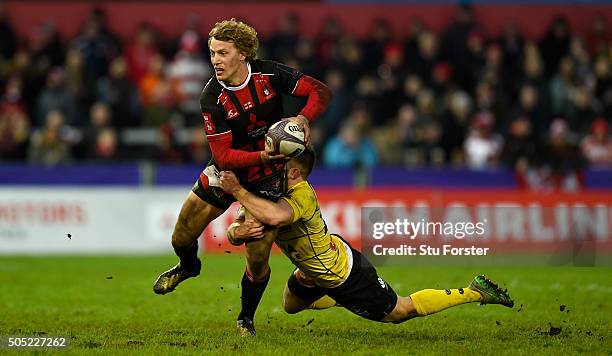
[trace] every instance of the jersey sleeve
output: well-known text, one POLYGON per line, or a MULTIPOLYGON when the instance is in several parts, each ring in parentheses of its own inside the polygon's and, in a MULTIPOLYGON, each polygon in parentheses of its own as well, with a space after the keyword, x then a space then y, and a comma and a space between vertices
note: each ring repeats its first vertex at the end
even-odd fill
POLYGON ((210 90, 209 85, 207 85, 202 94, 200 100, 201 115, 203 120, 204 127, 207 137, 209 137, 222 134, 230 131, 230 128, 225 119, 225 110, 217 103, 218 99, 210 90))
POLYGON ((283 199, 292 207, 293 211, 293 219, 292 223, 298 221, 299 219, 303 219, 307 220, 310 219, 316 210, 315 202, 317 201, 316 197, 312 193, 311 189, 308 188, 308 185, 302 185, 294 189, 289 191, 283 199))
POLYGON ((286 94, 293 94, 297 86, 299 79, 303 77, 303 73, 293 68, 277 62, 271 62, 271 69, 273 76, 273 80, 277 88, 282 92, 286 94))
POLYGON ((298 70, 277 62, 270 61, 266 63, 269 67, 276 87, 280 92, 298 97, 308 97, 307 102, 299 114, 305 116, 309 121, 313 121, 325 111, 332 98, 331 90, 323 83, 310 76, 304 74, 298 70))

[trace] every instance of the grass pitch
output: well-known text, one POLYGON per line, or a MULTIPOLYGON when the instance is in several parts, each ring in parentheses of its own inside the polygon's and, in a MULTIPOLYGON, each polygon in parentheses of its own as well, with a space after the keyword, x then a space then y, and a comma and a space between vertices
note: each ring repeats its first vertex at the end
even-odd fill
MULTIPOLYGON (((378 272, 399 294, 404 295, 426 288, 465 287, 475 274, 484 272, 509 290, 516 303, 514 310, 494 305, 481 306, 474 304, 460 306, 428 317, 415 319, 399 325, 377 323, 362 319, 341 308, 287 315, 281 309, 282 289, 292 268, 285 256, 277 255, 271 259, 272 276, 255 319, 258 335, 253 338, 239 338, 235 331, 235 319, 240 308, 240 281, 244 268, 243 256, 234 254, 204 256, 202 274, 197 278, 186 281, 170 294, 161 297, 152 293, 152 283, 158 274, 172 266, 176 261, 174 257, 0 257, 0 336, 70 336, 69 348, 55 351, 64 354, 200 354, 204 353, 291 354, 453 354, 458 353, 481 354, 610 354, 612 349, 610 319, 612 312, 612 268, 545 267, 535 268, 380 267, 378 272)), ((49 353, 48 349, 4 349, 0 353, 22 354, 29 352, 49 353)))

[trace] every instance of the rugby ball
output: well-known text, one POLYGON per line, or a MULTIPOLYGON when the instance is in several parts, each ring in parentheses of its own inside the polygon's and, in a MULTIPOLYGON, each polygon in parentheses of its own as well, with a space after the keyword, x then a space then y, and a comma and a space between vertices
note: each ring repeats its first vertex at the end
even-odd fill
POLYGON ((294 157, 300 154, 305 150, 304 133, 298 124, 297 124, 286 119, 273 124, 268 130, 266 137, 266 147, 272 150, 276 154, 283 154, 288 157, 294 157))

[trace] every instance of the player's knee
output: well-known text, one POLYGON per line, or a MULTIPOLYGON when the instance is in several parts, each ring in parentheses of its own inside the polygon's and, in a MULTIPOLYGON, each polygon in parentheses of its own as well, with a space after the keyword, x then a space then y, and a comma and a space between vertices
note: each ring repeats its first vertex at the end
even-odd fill
POLYGON ((419 316, 410 297, 398 297, 398 302, 396 306, 396 311, 400 320, 404 321, 419 316))
POLYGON ((246 257, 247 267, 251 273, 255 276, 264 276, 268 273, 269 269, 269 251, 265 251, 262 249, 252 250, 248 251, 246 257))
POLYGON ((303 310, 303 308, 299 308, 295 302, 285 296, 283 299, 283 308, 286 313, 291 314, 295 314, 303 310))
POLYGON ((270 273, 270 269, 269 264, 266 263, 262 264, 255 264, 253 265, 249 264, 248 266, 248 270, 250 275, 253 280, 258 282, 265 281, 268 277, 270 273))

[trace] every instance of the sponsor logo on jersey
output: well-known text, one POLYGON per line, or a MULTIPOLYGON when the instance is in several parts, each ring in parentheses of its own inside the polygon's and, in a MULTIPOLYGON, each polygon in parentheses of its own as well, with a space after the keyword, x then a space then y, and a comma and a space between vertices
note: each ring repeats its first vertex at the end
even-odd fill
POLYGON ((206 134, 214 134, 216 131, 216 129, 213 122, 211 114, 202 112, 201 114, 203 119, 206 134))
POLYGON ((237 117, 238 116, 238 112, 237 111, 233 109, 229 109, 227 112, 227 119, 233 119, 237 117))
POLYGON ((381 286, 381 288, 386 289, 387 287, 386 283, 383 279, 379 277, 378 280, 378 281, 381 286))

